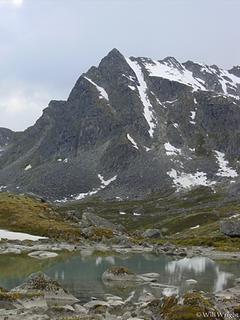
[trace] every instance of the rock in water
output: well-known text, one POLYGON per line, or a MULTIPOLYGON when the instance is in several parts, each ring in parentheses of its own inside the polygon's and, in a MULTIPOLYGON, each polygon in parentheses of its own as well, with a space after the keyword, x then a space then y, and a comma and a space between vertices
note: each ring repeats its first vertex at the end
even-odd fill
POLYGON ((102 278, 102 279, 105 283, 105 281, 122 281, 120 282, 129 281, 136 281, 136 274, 129 270, 128 268, 124 267, 113 267, 108 269, 103 273, 102 278))

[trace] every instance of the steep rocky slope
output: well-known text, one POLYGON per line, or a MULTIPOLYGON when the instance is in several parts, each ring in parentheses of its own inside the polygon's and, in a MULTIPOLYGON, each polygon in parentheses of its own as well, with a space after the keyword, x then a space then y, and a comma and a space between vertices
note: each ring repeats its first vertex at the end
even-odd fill
POLYGON ((78 200, 93 195, 109 198, 119 197, 123 199, 141 197, 154 192, 162 194, 190 189, 196 186, 209 186, 215 189, 224 187, 232 194, 237 194, 239 182, 240 116, 240 67, 234 67, 228 71, 221 69, 216 66, 207 66, 189 61, 182 64, 171 56, 157 62, 147 58, 126 58, 114 48, 100 63, 98 67, 91 67, 86 74, 81 75, 71 92, 67 101, 51 101, 36 124, 14 138, 12 142, 0 156, 0 186, 13 191, 30 191, 55 200, 78 200))
POLYGON ((11 143, 14 135, 14 132, 9 129, 5 128, 0 128, 0 153, 4 151, 9 144, 11 143))

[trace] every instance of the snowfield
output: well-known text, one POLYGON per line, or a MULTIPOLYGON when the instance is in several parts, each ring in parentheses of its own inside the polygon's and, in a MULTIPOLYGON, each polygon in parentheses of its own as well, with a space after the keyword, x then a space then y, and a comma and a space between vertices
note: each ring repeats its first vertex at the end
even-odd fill
POLYGON ((36 236, 24 233, 16 232, 9 231, 0 229, 0 241, 1 239, 16 240, 22 241, 26 240, 37 241, 41 239, 48 239, 45 237, 36 236))

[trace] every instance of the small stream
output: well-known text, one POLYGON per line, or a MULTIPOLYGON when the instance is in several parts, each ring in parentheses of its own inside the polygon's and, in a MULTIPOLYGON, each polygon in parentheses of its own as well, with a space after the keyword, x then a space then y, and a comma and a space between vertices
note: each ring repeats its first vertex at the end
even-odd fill
MULTIPOLYGON (((208 258, 199 257, 176 259, 173 257, 163 255, 157 256, 149 254, 137 254, 126 256, 121 255, 97 256, 69 255, 62 254, 57 258, 45 260, 39 260, 25 256, 7 255, 0 256, 0 286, 10 289, 22 283, 29 274, 40 270, 59 282, 68 290, 82 301, 87 301, 92 297, 100 298, 106 293, 111 293, 127 297, 134 288, 118 288, 116 285, 110 286, 104 284, 101 279, 102 273, 108 268, 112 266, 124 266, 139 274, 153 272, 159 273, 159 283, 166 285, 165 291, 172 290, 171 286, 176 286, 179 293, 184 292, 190 289, 196 289, 208 292, 214 292, 228 288, 232 286, 235 278, 240 277, 239 261, 214 261, 208 258), (194 284, 189 284, 188 279, 193 279, 198 282, 194 284)), ((162 291, 153 285, 148 288, 156 295, 156 290, 162 291)))

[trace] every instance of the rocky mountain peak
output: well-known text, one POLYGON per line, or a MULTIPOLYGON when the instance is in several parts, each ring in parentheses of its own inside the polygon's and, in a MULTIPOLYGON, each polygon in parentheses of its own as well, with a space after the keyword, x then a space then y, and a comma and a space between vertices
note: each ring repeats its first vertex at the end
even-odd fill
POLYGON ((6 186, 8 190, 33 192, 55 200, 80 200, 94 195, 106 198, 120 197, 121 199, 143 197, 150 193, 182 192, 200 186, 208 187, 213 189, 219 186, 230 189, 234 186, 235 193, 240 187, 240 168, 239 164, 240 144, 239 140, 240 124, 240 80, 236 66, 232 72, 216 67, 193 62, 181 63, 171 56, 161 60, 146 58, 125 57, 115 48, 103 58, 98 66, 92 67, 85 73, 80 76, 71 92, 67 101, 51 101, 40 119, 32 126, 11 142, 0 158, 0 185, 6 186))
POLYGON ((4 148, 2 147, 9 145, 13 137, 14 133, 12 130, 6 128, 2 128, 1 126, 0 131, 0 148, 4 148))
POLYGON ((239 66, 234 66, 233 68, 229 70, 229 74, 230 73, 240 78, 240 66, 238 65, 239 66))
POLYGON ((165 58, 161 61, 159 62, 161 62, 168 65, 169 66, 177 69, 181 71, 184 69, 181 63, 177 61, 177 59, 173 57, 170 56, 165 58))

